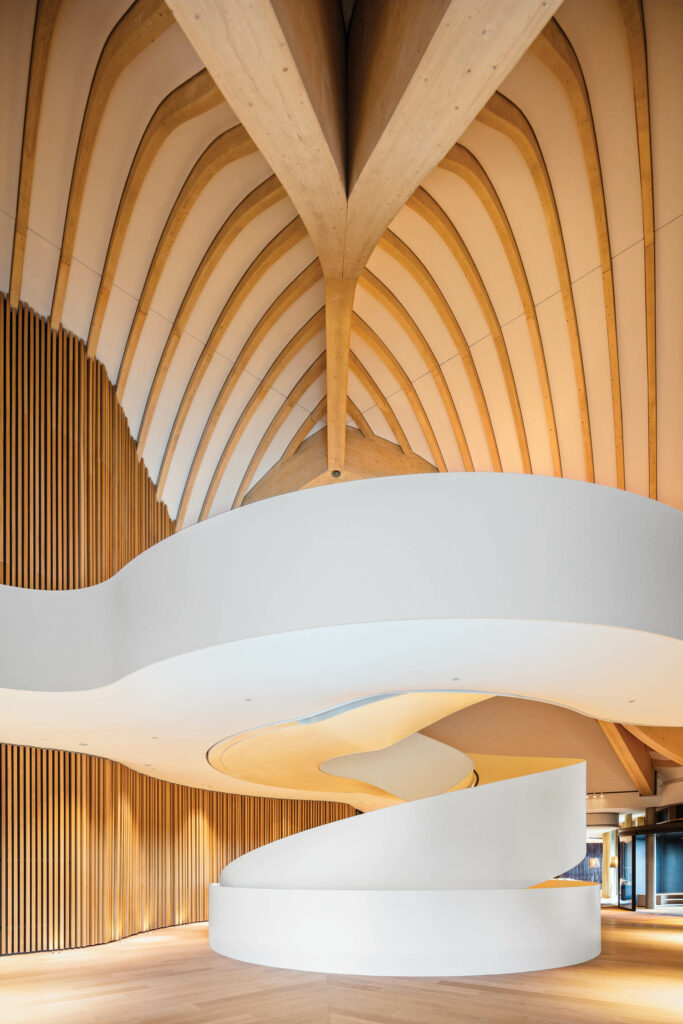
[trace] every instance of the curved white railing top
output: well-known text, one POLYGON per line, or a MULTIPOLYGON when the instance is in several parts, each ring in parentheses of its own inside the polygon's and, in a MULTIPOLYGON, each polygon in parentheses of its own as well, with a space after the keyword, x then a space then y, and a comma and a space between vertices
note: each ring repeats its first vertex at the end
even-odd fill
POLYGON ((291 835, 238 857, 224 868, 220 880, 223 886, 269 889, 375 889, 398 890, 443 889, 526 888, 573 867, 585 854, 585 762, 578 763, 388 807, 291 835))

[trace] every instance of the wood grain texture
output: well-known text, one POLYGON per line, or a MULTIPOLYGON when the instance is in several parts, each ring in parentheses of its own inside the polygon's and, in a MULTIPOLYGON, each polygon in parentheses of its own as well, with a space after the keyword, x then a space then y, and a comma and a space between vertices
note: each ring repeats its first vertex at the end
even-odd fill
POLYGON ((263 967, 217 956, 208 947, 208 928, 203 924, 165 929, 122 942, 85 950, 2 959, 0 966, 3 1006, 11 1020, 27 1024, 122 1024, 277 1024, 618 1024, 675 1024, 683 1001, 683 976, 680 966, 683 918, 609 909, 602 912, 602 954, 596 959, 572 967, 528 973, 470 978, 371 978, 316 974, 263 967))
MULTIPOLYGON (((245 300, 269 270, 299 242, 305 238, 305 228, 300 218, 294 217, 264 248, 249 266, 229 296, 214 325, 195 365, 182 397, 164 450, 157 482, 159 493, 163 493, 173 457, 180 439, 182 431, 202 381, 230 324, 245 300)), ((178 515, 178 523, 182 523, 195 481, 207 448, 224 407, 241 373, 268 332, 278 319, 320 276, 318 260, 314 260, 294 281, 284 289, 263 315, 243 346, 232 367, 210 414, 195 453, 184 488, 178 515)))
POLYGON ((255 147, 240 124, 220 135, 204 150, 187 177, 168 216, 158 242, 143 285, 124 350, 117 380, 117 396, 122 399, 136 350, 155 291, 179 233, 199 196, 211 179, 224 167, 255 152, 255 147))
MULTIPOLYGON (((453 397, 440 365, 426 338, 411 315, 393 292, 370 270, 366 268, 359 281, 359 285, 391 314, 411 340, 434 379, 439 395, 447 414, 466 471, 473 471, 474 467, 468 444, 453 397)), ((442 468, 437 461, 438 469, 442 468)))
POLYGON ((260 382, 256 387, 231 432, 218 462, 205 496, 199 519, 207 519, 229 462, 246 428, 259 407, 280 375, 302 348, 318 333, 324 329, 325 312, 322 308, 309 319, 279 353, 260 382))
POLYGON ((673 764, 683 765, 683 727, 638 726, 629 724, 623 726, 645 745, 661 754, 673 764))
POLYGON ((519 108, 500 93, 495 93, 478 116, 478 120, 507 136, 516 146, 524 159, 531 174, 541 204, 552 249, 559 281, 574 371, 583 444, 586 480, 594 483, 594 466, 593 451, 584 366, 575 305, 565 244, 556 202, 545 160, 535 134, 528 120, 519 108))
POLYGON ((537 315, 528 279, 519 248, 506 213, 491 181, 481 165, 471 153, 458 143, 450 151, 441 163, 441 167, 460 176, 471 188, 482 204, 498 235, 511 269, 524 311, 535 360, 545 415, 554 475, 562 477, 562 468, 554 406, 550 385, 544 348, 537 315))
POLYGON ((573 47, 556 20, 552 19, 532 45, 532 52, 542 61, 561 83, 569 98, 581 141, 590 190, 598 241, 601 268, 611 381, 617 486, 623 490, 625 483, 623 426, 613 271, 604 187, 595 128, 588 91, 581 67, 573 47))
POLYGON ((477 301, 492 338, 503 377, 510 405, 519 447, 522 466, 525 473, 531 473, 531 465, 525 428, 514 377, 503 332, 492 302, 476 264, 463 239, 446 213, 426 189, 419 187, 405 205, 424 218, 445 244, 458 264, 477 301))
POLYGON ((440 471, 446 471, 446 465, 429 418, 412 382, 396 357, 391 350, 370 326, 354 311, 352 323, 352 329, 370 349, 385 365, 408 400, 425 437, 435 464, 440 471))
POLYGON ((240 507, 261 462, 278 432, 289 416, 293 408, 298 404, 315 381, 325 372, 326 354, 322 352, 304 372, 277 410, 263 434, 244 474, 233 502, 233 508, 240 507))
POLYGON ((412 450, 398 419, 389 402, 376 382, 367 369, 355 353, 350 352, 350 368, 383 416, 392 432, 395 439, 404 454, 408 455, 412 454, 412 450))
POLYGON ((147 174, 162 146, 174 130, 187 121, 199 116, 222 102, 222 95, 204 69, 176 88, 160 103, 143 134, 130 167, 118 207, 108 246, 90 326, 87 342, 88 355, 92 357, 96 354, 101 330, 126 234, 139 194, 147 174))
MULTIPOLYGON (((243 370, 247 367, 252 357, 271 329, 291 306, 319 281, 321 274, 317 257, 281 292, 264 313, 246 340, 230 369, 212 408, 199 442, 187 477, 178 511, 177 520, 179 529, 184 523, 194 486, 200 469, 224 410, 243 370)), ((195 382, 195 375, 199 366, 199 361, 185 393, 168 444, 176 443, 180 433, 177 428, 178 418, 183 410, 189 410, 193 387, 199 386, 195 382)), ((167 458, 165 453, 159 478, 160 482, 167 458)), ((200 359, 204 358, 205 348, 200 359)))
POLYGON ((282 457, 240 500, 243 505, 259 500, 313 486, 374 477, 429 473, 438 471, 433 465, 413 452, 406 454, 399 445, 378 436, 364 436, 361 430, 346 426, 347 463, 341 477, 336 480, 330 478, 326 460, 326 427, 309 436, 305 436, 321 419, 324 409, 324 399, 302 425, 282 457))
POLYGON ((348 37, 348 139, 349 197, 344 249, 343 275, 356 278, 362 271, 376 243, 411 194, 455 143, 493 92, 507 76, 559 4, 558 0, 477 0, 420 0, 358 0, 348 37))
POLYGON ((326 363, 328 466, 330 472, 343 470, 345 459, 345 436, 347 408, 350 337, 353 304, 357 280, 347 278, 326 278, 325 286, 327 365, 326 363))
POLYGON ((290 196, 309 233, 327 276, 341 276, 346 221, 344 84, 344 30, 339 6, 326 0, 308 0, 304 5, 288 0, 229 0, 169 0, 175 17, 235 113, 290 196))
POLYGON ((385 251, 410 274, 420 287, 436 311, 446 328, 463 365, 482 424, 493 469, 498 472, 502 469, 498 448, 487 404, 473 357, 458 321, 438 285, 425 265, 402 239, 388 228, 378 244, 378 248, 385 251))
POLYGON ((50 319, 54 328, 60 325, 83 198, 90 164, 103 115, 117 79, 130 62, 173 24, 173 17, 164 0, 136 0, 111 31, 103 48, 92 80, 81 127, 73 169, 62 238, 60 256, 54 289, 50 319))
POLYGON ((656 372, 656 319, 655 238, 653 175, 647 52, 643 4, 642 0, 619 0, 628 38, 633 84, 640 172, 644 245, 644 284, 648 403, 648 434, 649 498, 657 499, 657 395, 656 372))
POLYGON ((135 443, 103 365, 87 358, 83 341, 63 329, 52 331, 46 321, 24 304, 13 310, 7 297, 0 294, 0 470, 3 485, 0 494, 0 583, 39 589, 70 589, 102 582, 148 547, 173 533, 175 525, 158 499, 144 464, 138 461, 135 443))
POLYGON ((67 751, 0 744, 0 796, 2 803, 0 922, 0 954, 83 947, 166 926, 208 919, 208 884, 216 882, 224 865, 249 850, 295 832, 355 814, 351 807, 338 803, 260 798, 195 789, 152 778, 108 759, 67 751))
POLYGON ((200 298, 206 285, 230 246, 235 243, 253 220, 271 207, 285 196, 284 190, 275 177, 271 175, 247 195, 235 208, 213 238, 192 278, 178 309, 157 367, 151 388, 148 394, 137 439, 139 452, 143 454, 153 419, 165 381, 178 346, 191 314, 200 298))
POLYGON ((38 0, 35 17, 24 120, 12 257, 9 294, 12 306, 16 307, 20 299, 26 241, 32 189, 38 131, 47 65, 53 32, 62 0, 38 0))
POLYGON ((622 725, 615 723, 598 720, 599 724, 640 795, 645 796, 655 795, 655 783, 654 770, 647 745, 640 740, 622 725))

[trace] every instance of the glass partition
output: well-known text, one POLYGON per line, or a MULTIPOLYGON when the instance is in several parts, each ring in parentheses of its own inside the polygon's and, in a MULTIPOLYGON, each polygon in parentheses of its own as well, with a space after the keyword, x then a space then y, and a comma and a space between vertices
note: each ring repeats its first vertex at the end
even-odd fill
POLYGON ((633 852, 634 846, 632 842, 632 837, 619 838, 619 906, 628 909, 633 909, 633 852))

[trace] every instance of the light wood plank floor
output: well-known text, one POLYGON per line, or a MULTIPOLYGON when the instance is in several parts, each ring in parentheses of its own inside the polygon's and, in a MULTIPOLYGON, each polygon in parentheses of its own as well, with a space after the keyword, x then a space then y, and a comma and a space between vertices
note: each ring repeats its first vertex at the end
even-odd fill
POLYGON ((603 911, 603 953, 597 960, 576 967, 525 974, 457 979, 381 979, 309 974, 257 967, 219 957, 208 949, 206 924, 167 929, 84 950, 5 957, 0 960, 0 1021, 4 1024, 252 1024, 470 1024, 675 1024, 683 1022, 683 919, 614 911, 603 911))

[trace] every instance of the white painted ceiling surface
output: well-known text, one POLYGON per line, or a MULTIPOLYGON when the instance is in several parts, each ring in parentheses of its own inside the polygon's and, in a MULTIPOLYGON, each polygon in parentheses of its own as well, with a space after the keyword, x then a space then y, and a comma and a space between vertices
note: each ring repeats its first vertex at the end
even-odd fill
MULTIPOLYGON (((228 438, 261 381, 296 332, 323 304, 323 283, 316 278, 287 310, 272 305, 316 255, 304 236, 255 282, 218 344, 177 439, 159 492, 176 517, 202 433, 238 353, 262 316, 271 310, 272 320, 244 369, 195 466, 196 478, 187 491, 181 526, 230 508, 249 464, 276 413, 284 406, 285 420, 258 458, 254 482, 278 460, 295 433, 324 397, 324 368, 287 409, 286 397, 325 347, 319 329, 286 367, 273 375, 224 471, 209 509, 201 509, 228 438)), ((576 53, 587 84, 603 179, 615 289, 626 489, 648 495, 648 398, 641 187, 628 38, 617 0, 567 0, 556 17, 576 53)), ((683 290, 679 285, 683 250, 683 62, 683 4, 650 0, 645 5, 654 185, 657 335, 657 497, 672 505, 683 506, 680 442, 683 432, 683 290)), ((547 166, 564 237, 583 357, 596 482, 612 486, 617 482, 615 431, 601 268, 587 173, 574 117, 565 88, 533 52, 528 52, 500 89, 531 124, 547 166)), ((79 129, 99 53, 116 22, 128 9, 127 0, 64 0, 54 29, 39 129, 21 298, 49 316, 79 129)), ((89 168, 62 318, 66 327, 87 339, 114 218, 138 143, 158 104, 202 67, 177 25, 172 25, 120 72, 104 109, 89 168)), ((586 479, 577 388, 556 267, 538 192, 520 151, 503 133, 476 120, 460 141, 478 159, 500 198, 518 245, 538 318, 547 365, 564 477, 586 479)), ((480 409, 445 322, 417 277, 380 245, 368 266, 398 303, 381 304, 361 282, 354 306, 408 376, 426 411, 448 470, 463 470, 463 458, 430 368, 400 321, 402 304, 440 364, 463 427, 475 471, 493 469, 480 409)), ((138 299, 164 224, 192 166, 213 141, 236 123, 227 103, 221 102, 174 128, 148 169, 125 235, 96 354, 116 382, 138 299)), ((259 152, 225 165, 205 182, 173 244, 156 287, 127 380, 119 395, 136 437, 164 345, 189 284, 215 234, 238 204, 270 174, 259 152)), ((522 413, 533 473, 554 472, 538 374, 521 296, 489 215, 471 187, 450 171, 438 168, 423 182, 471 251, 503 333, 522 413)), ((297 212, 286 197, 257 216, 230 246, 203 285, 151 413, 141 455, 156 481, 182 395, 221 310, 244 272, 297 212)), ((423 216, 406 206, 390 227, 436 280, 473 356, 504 472, 520 472, 522 456, 498 356, 476 297, 446 246, 423 216)), ((34 5, 4 0, 1 17, 0 130, 6 142, 0 166, 0 288, 8 290, 34 5)), ((413 450, 433 462, 433 453, 397 377, 355 329, 351 347, 389 402, 413 450)), ((352 369, 349 395, 373 432, 397 440, 375 400, 352 369)))

